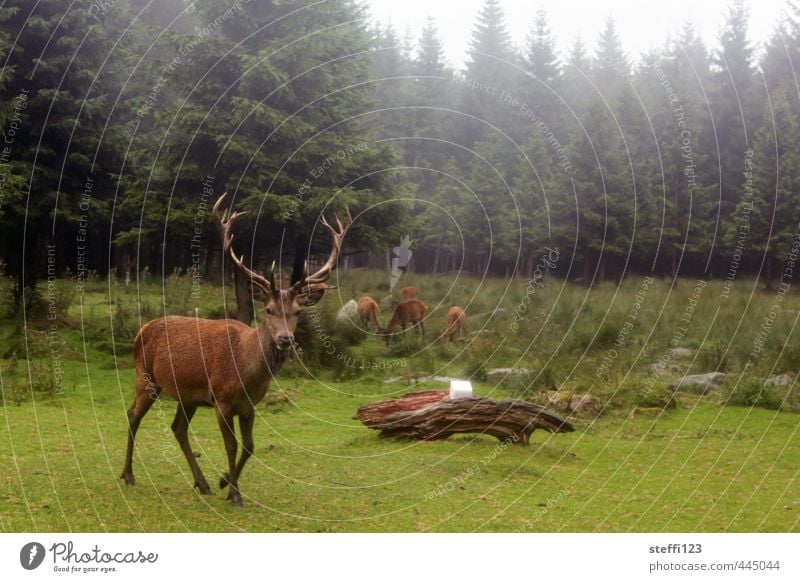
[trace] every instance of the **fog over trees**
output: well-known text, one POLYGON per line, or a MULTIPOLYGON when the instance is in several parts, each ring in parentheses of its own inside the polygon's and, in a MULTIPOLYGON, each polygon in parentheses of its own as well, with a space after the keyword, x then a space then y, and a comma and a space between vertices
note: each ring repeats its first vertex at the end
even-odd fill
POLYGON ((0 7, 0 47, 3 56, 0 120, 5 139, 0 154, 0 253, 6 275, 16 280, 16 302, 49 275, 83 277, 88 272, 134 277, 145 271, 158 276, 199 267, 210 280, 219 277, 221 254, 209 211, 225 190, 233 204, 250 212, 237 239, 238 250, 263 267, 277 260, 285 279, 297 279, 305 259, 318 260, 329 245, 317 219, 349 206, 356 221, 342 258, 349 266, 386 265, 387 253, 407 235, 412 240, 413 270, 530 277, 540 257, 559 249, 554 275, 588 283, 642 273, 659 276, 700 275, 731 279, 760 276, 768 286, 790 281, 800 239, 800 99, 796 75, 800 45, 800 7, 791 2, 764 48, 748 39, 748 15, 740 0, 731 2, 716 46, 705 46, 688 22, 665 47, 640 55, 627 54, 611 17, 598 39, 576 39, 567 55, 559 55, 546 12, 538 11, 523 47, 513 46, 499 0, 487 0, 475 22, 464 70, 452 70, 445 62, 435 20, 409 38, 386 24, 370 24, 363 5, 347 0, 332 0, 307 7, 300 1, 180 0, 73 3, 13 0, 0 7))

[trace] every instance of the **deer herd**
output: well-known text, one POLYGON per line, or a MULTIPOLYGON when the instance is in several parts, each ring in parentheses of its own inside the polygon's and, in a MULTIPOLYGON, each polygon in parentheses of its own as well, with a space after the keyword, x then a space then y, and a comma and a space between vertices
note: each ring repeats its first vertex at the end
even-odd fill
MULTIPOLYGON (((278 373, 294 347, 294 336, 301 308, 315 305, 331 287, 326 282, 336 267, 343 240, 353 222, 348 209, 344 225, 336 216, 335 227, 322 218, 321 224, 333 238, 331 252, 323 266, 311 275, 304 273, 300 280, 285 289, 275 283, 275 264, 266 276, 250 269, 234 251, 232 226, 245 212, 220 211, 227 194, 223 194, 212 207, 224 252, 241 275, 263 294, 264 316, 257 328, 232 319, 212 320, 194 317, 168 316, 148 322, 141 327, 134 339, 135 373, 135 392, 133 402, 127 412, 129 431, 122 478, 129 487, 135 484, 132 465, 135 439, 141 421, 159 397, 166 396, 178 402, 171 429, 188 463, 194 484, 201 494, 208 495, 212 492, 199 466, 188 436, 189 424, 199 407, 214 407, 227 454, 227 470, 218 481, 221 489, 228 487, 228 500, 235 505, 243 505, 238 483, 243 469, 254 449, 253 432, 256 405, 264 398, 272 380, 278 373), (241 440, 241 454, 237 457, 238 446, 234 421, 237 416, 241 440)), ((405 287, 386 327, 379 326, 379 305, 368 296, 358 300, 358 315, 376 331, 388 339, 397 332, 397 327, 417 326, 424 338, 424 323, 428 310, 415 287, 405 287)), ((447 324, 444 336, 451 341, 461 337, 465 320, 464 309, 454 306, 447 312, 447 324)))

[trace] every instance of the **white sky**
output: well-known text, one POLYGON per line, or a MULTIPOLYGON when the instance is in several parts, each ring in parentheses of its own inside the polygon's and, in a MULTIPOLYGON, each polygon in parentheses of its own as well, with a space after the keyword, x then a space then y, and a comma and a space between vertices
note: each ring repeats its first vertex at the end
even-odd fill
MULTIPOLYGON (((546 10, 562 56, 566 54, 576 35, 580 34, 588 53, 593 54, 596 40, 609 14, 614 16, 623 47, 634 63, 640 54, 651 48, 661 48, 670 36, 675 36, 686 20, 692 21, 708 47, 716 47, 719 33, 729 6, 729 0, 501 0, 509 29, 516 44, 522 46, 539 6, 546 10)), ((473 25, 484 0, 366 0, 374 20, 383 23, 391 21, 402 37, 409 28, 416 42, 428 14, 435 19, 450 64, 460 68, 464 61, 473 25)), ((749 12, 749 39, 756 48, 769 38, 781 13, 783 0, 744 0, 749 12)))

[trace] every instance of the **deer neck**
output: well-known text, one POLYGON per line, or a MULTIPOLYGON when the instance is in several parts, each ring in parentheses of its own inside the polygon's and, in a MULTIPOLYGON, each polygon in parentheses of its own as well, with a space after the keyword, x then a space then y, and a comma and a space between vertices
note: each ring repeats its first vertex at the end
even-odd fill
POLYGON ((287 360, 291 350, 279 350, 273 339, 271 333, 263 323, 257 327, 252 329, 248 343, 253 347, 257 355, 254 359, 259 363, 264 374, 274 376, 280 369, 287 360))

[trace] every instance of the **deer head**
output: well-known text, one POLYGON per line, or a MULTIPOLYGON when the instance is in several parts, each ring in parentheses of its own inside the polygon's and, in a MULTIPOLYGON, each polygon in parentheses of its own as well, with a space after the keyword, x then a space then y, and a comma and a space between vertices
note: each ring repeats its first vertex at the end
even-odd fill
POLYGON ((317 303, 323 296, 326 290, 335 288, 325 283, 335 268, 344 238, 353 221, 348 208, 346 222, 343 226, 337 215, 334 229, 323 216, 320 224, 332 235, 332 250, 326 263, 312 275, 308 275, 306 266, 302 278, 288 289, 280 289, 275 283, 275 262, 273 262, 269 275, 265 277, 244 265, 244 256, 237 257, 232 246, 233 241, 232 226, 240 217, 246 215, 244 211, 232 212, 227 209, 220 214, 220 209, 227 195, 225 192, 213 206, 213 214, 217 221, 224 251, 243 275, 249 279, 252 285, 263 292, 265 307, 265 315, 262 327, 267 330, 275 346, 281 351, 290 349, 294 342, 294 334, 298 321, 300 309, 317 303))

